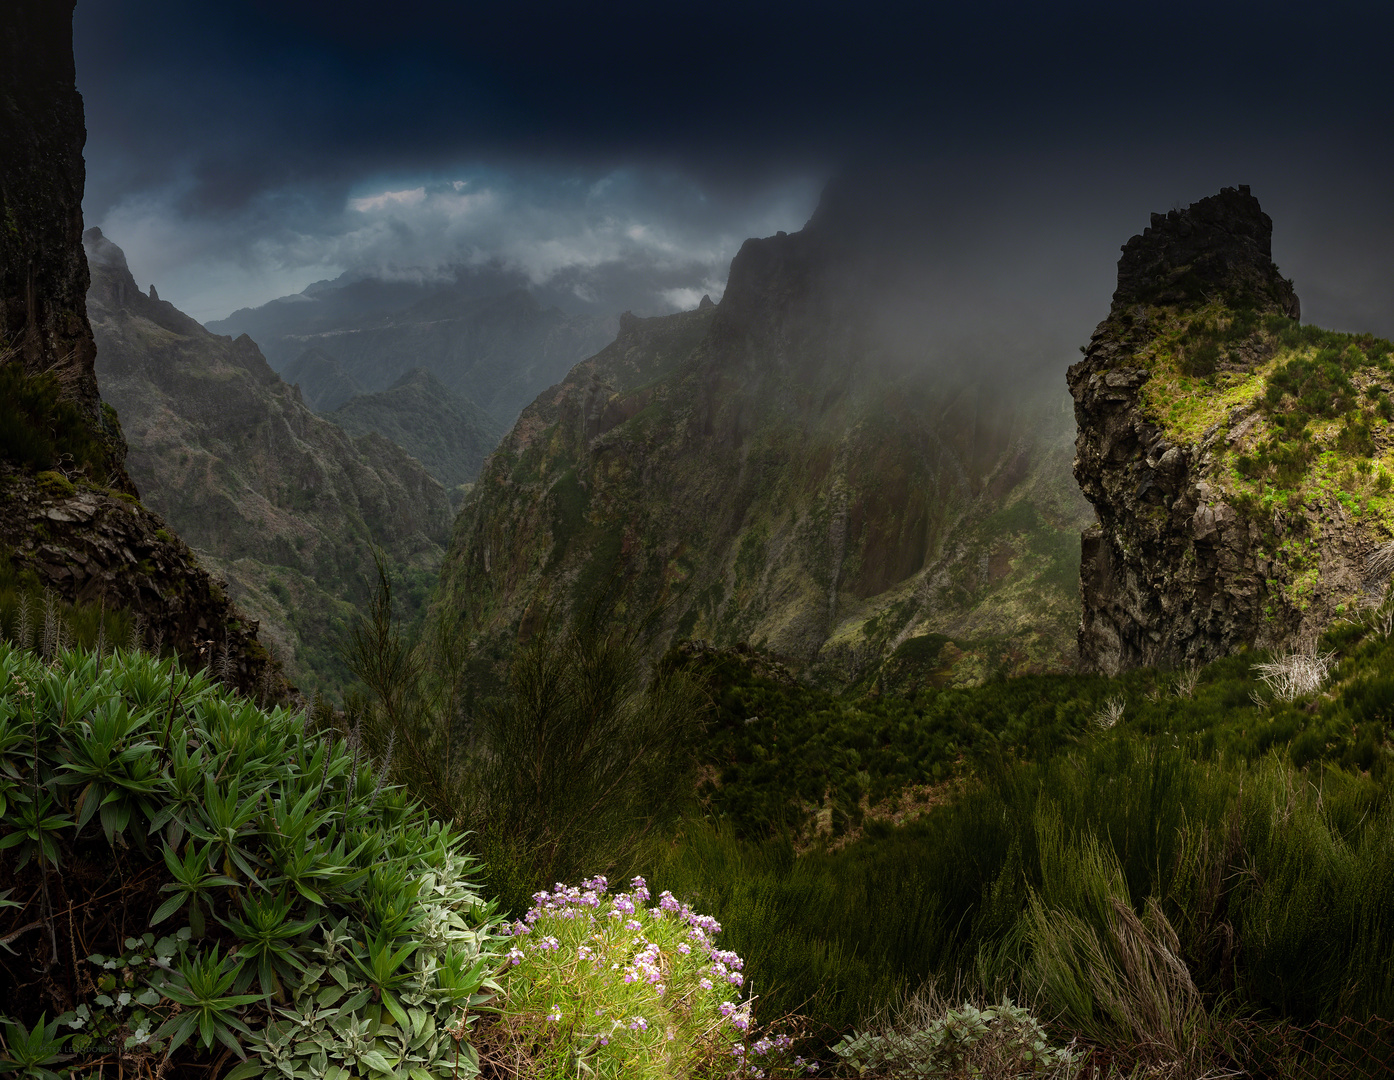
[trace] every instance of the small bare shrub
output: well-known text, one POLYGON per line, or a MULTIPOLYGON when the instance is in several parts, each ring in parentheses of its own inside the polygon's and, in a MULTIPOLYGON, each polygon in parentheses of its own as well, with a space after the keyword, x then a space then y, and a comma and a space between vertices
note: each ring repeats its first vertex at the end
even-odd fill
POLYGON ((57 594, 51 588, 45 588, 43 596, 43 609, 44 617, 42 631, 40 655, 46 660, 52 660, 60 648, 63 627, 57 594))
POLYGON ((1278 700, 1290 702, 1299 697, 1317 692, 1325 682, 1336 659, 1335 652, 1318 653, 1313 650, 1291 652, 1275 656, 1271 661, 1255 664, 1253 670, 1278 700))
POLYGON ((15 641, 21 649, 31 649, 33 642, 33 622, 30 595, 26 592, 20 599, 15 641))
POLYGON ((1093 725, 1100 730, 1110 730, 1122 719, 1126 706, 1126 700, 1121 694, 1107 700, 1093 718, 1093 725))
POLYGON ((1200 669, 1194 662, 1177 674, 1175 685, 1175 692, 1176 696, 1187 699, 1192 698, 1199 681, 1200 669))
POLYGON ((1370 579, 1386 581, 1394 574, 1394 540, 1390 540, 1376 546, 1367 562, 1367 574, 1370 579))

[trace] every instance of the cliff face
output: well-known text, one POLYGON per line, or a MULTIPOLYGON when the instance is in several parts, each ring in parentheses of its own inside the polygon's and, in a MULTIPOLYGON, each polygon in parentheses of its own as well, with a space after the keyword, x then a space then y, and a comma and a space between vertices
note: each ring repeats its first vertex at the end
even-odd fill
POLYGON ((75 406, 75 419, 91 436, 73 464, 101 484, 134 494, 122 464, 124 449, 114 417, 103 414, 93 367, 95 348, 86 316, 87 265, 81 247, 85 131, 82 100, 76 89, 72 45, 73 0, 17 0, 7 5, 0 26, 0 214, 0 365, 18 364, 27 377, 50 376, 57 385, 63 400, 75 406))
POLYGON ((95 347, 86 312, 88 265, 81 245, 84 129, 82 102, 74 83, 71 0, 14 0, 0 7, 0 385, 0 556, 7 576, 21 587, 49 588, 66 601, 128 609, 141 617, 149 635, 195 664, 207 660, 209 640, 227 649, 233 679, 245 690, 260 685, 268 659, 256 638, 256 624, 246 619, 163 520, 139 503, 123 464, 125 450, 115 413, 100 400, 94 366, 95 347))
POLYGON ((1023 401, 904 352, 880 326, 876 292, 894 273, 880 244, 845 213, 846 203, 823 208, 803 232, 747 241, 734 260, 722 304, 655 319, 622 318, 618 339, 531 404, 487 464, 461 510, 437 600, 502 653, 550 608, 565 617, 609 586, 618 590, 620 613, 635 619, 658 607, 659 646, 684 638, 763 644, 831 681, 843 683, 906 668, 906 657, 925 659, 932 679, 974 681, 990 671, 1053 668, 1073 663, 1075 531, 1088 512, 1068 478, 1069 426, 1058 401, 1023 401))
POLYGON ((169 304, 139 291, 119 248, 94 228, 84 236, 93 275, 88 303, 97 345, 97 373, 103 392, 125 419, 129 468, 149 503, 196 548, 203 563, 225 578, 238 605, 262 622, 262 636, 273 643, 293 676, 309 685, 333 684, 337 663, 332 650, 333 629, 366 595, 373 566, 371 544, 380 544, 396 567, 428 576, 437 569, 449 534, 451 511, 445 491, 408 453, 374 433, 355 438, 307 409, 296 389, 279 379, 251 339, 216 336, 169 304))
POLYGON ((1082 667, 1111 673, 1138 665, 1170 665, 1211 659, 1243 646, 1282 647, 1310 641, 1332 617, 1361 603, 1367 556, 1376 541, 1390 535, 1385 459, 1390 446, 1387 400, 1388 342, 1300 327, 1298 298, 1271 260, 1272 222, 1246 187, 1228 188, 1181 211, 1152 216, 1151 226, 1124 246, 1112 308, 1067 376, 1078 427, 1074 472, 1099 521, 1083 534, 1079 647, 1082 667))

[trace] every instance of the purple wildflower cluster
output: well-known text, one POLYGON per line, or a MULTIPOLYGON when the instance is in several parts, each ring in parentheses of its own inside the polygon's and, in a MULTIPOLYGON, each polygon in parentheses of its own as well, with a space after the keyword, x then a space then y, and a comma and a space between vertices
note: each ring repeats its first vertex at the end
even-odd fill
MULTIPOLYGON (((744 983, 742 958, 734 952, 717 948, 712 939, 721 932, 720 922, 710 916, 697 913, 664 890, 657 905, 648 909, 649 916, 660 919, 674 916, 688 926, 687 939, 676 947, 681 955, 690 955, 694 946, 704 951, 709 962, 699 982, 702 989, 711 990, 718 982, 739 987, 744 983)), ((522 920, 516 921, 507 931, 515 936, 530 935, 536 922, 545 915, 568 920, 583 918, 594 924, 609 887, 605 876, 598 876, 573 887, 558 882, 552 891, 534 893, 532 906, 522 920)), ((651 901, 651 894, 643 877, 634 877, 630 892, 620 892, 611 897, 606 918, 622 922, 624 931, 642 934, 643 926, 636 916, 640 906, 651 901)), ((642 979, 664 992, 663 977, 658 946, 640 938, 638 951, 623 969, 624 982, 631 983, 642 979)), ((559 948, 555 937, 547 936, 538 941, 535 947, 540 952, 559 948)), ((521 962, 524 954, 516 945, 507 956, 511 966, 521 962)), ((582 945, 578 951, 579 959, 593 959, 593 949, 582 945)))
MULTIPOLYGON (((515 940, 506 957, 509 966, 517 966, 531 954, 540 959, 549 953, 564 961, 558 937, 540 932, 560 926, 542 920, 556 919, 579 923, 573 931, 588 939, 576 947, 575 960, 588 962, 593 973, 604 963, 626 984, 647 984, 660 998, 667 994, 670 978, 682 971, 684 981, 696 976, 696 986, 708 994, 744 984, 743 959, 735 952, 718 948, 714 939, 723 929, 716 919, 694 911, 664 890, 655 905, 643 877, 633 878, 629 890, 609 894, 608 879, 600 875, 572 887, 558 882, 552 890, 535 893, 530 910, 506 930, 515 940), (662 946, 646 937, 642 917, 646 914, 657 924, 668 926, 655 935, 668 942, 673 952, 665 956, 662 946), (615 958, 615 946, 624 951, 615 958)), ((789 1035, 764 1035, 752 1042, 751 1001, 723 1000, 717 1007, 735 1059, 736 1075, 752 1078, 765 1076, 760 1063, 792 1048, 789 1035)), ((650 1020, 638 1015, 612 1017, 610 1030, 594 1034, 599 1046, 608 1046, 615 1031, 648 1032, 650 1020)), ((557 1004, 547 1012, 547 1020, 560 1023, 564 1010, 557 1004)), ((794 1066, 812 1073, 818 1066, 795 1057, 794 1066)), ((669 1026, 666 1039, 672 1040, 676 1034, 669 1026)), ((692 987, 691 980, 674 985, 692 987)), ((595 1009, 598 1018, 608 1010, 595 1009)))

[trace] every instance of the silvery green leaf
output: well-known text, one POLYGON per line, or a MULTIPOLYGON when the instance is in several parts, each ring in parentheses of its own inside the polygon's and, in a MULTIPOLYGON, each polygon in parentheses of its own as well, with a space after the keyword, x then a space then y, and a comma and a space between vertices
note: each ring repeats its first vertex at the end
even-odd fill
POLYGON ((360 1055, 359 1061, 377 1072, 392 1073, 394 1069, 380 1051, 372 1050, 360 1055))

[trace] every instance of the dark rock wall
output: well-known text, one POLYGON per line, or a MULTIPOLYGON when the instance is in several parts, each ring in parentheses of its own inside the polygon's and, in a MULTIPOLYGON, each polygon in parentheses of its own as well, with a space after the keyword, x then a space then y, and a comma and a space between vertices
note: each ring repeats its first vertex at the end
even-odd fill
POLYGON ((0 363, 20 362, 27 374, 54 373, 67 399, 73 401, 107 446, 106 483, 133 494, 122 464, 123 448, 116 425, 103 420, 94 369, 95 347, 86 316, 87 266, 81 243, 85 131, 82 100, 76 88, 72 44, 73 0, 8 0, 0 9, 0 363))
POLYGON ((199 566, 187 545, 165 527, 163 520, 131 497, 86 487, 62 495, 35 478, 13 474, 0 480, 0 539, 18 570, 31 572, 68 602, 131 610, 143 618, 148 646, 158 642, 177 650, 187 663, 203 664, 227 647, 237 685, 245 689, 258 688, 267 657, 257 640, 258 623, 246 620, 228 599, 221 584, 199 566))
POLYGON ((228 651, 236 682, 247 690, 259 685, 268 660, 256 637, 257 626, 240 615, 178 537, 138 501, 124 466, 125 448, 114 413, 101 404, 94 368, 96 349, 87 314, 88 266, 82 243, 85 133, 82 99, 76 90, 72 43, 73 0, 8 0, 0 6, 0 363, 21 363, 26 376, 50 375, 106 450, 107 460, 95 470, 69 469, 67 478, 0 460, 0 559, 7 559, 22 581, 34 581, 68 601, 98 603, 139 613, 150 634, 194 664, 207 660, 209 640, 228 651))
POLYGON ((1201 200, 1182 211, 1151 215, 1151 224, 1123 247, 1111 314, 1135 304, 1198 304, 1211 299, 1224 299, 1231 307, 1275 310, 1297 319, 1301 309, 1291 281, 1282 278, 1273 264, 1271 246, 1272 222, 1244 184, 1201 200))

